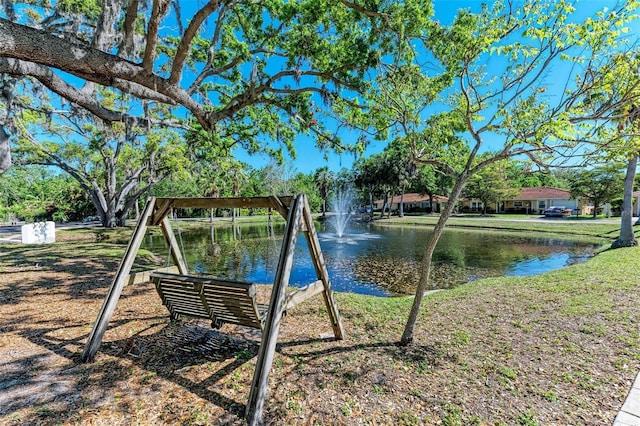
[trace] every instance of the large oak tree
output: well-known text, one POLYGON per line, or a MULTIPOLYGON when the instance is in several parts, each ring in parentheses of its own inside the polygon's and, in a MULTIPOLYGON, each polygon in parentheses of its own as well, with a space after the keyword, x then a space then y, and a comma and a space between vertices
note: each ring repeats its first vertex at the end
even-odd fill
MULTIPOLYGON (((67 0, 39 5, 3 1, 5 14, 0 16, 0 71, 7 79, 29 77, 73 104, 89 111, 106 122, 126 122, 136 125, 175 125, 195 128, 217 143, 230 147, 241 145, 252 152, 264 149, 276 153, 284 147, 291 149, 293 137, 301 131, 316 134, 320 146, 325 149, 344 147, 323 127, 322 115, 335 99, 353 99, 368 71, 388 52, 402 44, 395 34, 412 32, 430 10, 428 1, 382 2, 368 7, 358 2, 314 0, 291 2, 276 0, 257 2, 246 0, 228 2, 216 0, 204 2, 157 0, 107 0, 100 3, 67 0), (104 105, 95 96, 96 85, 111 87, 141 100, 140 107, 123 112, 104 105), (147 105, 158 103, 187 109, 189 114, 179 123, 169 112, 165 117, 149 117, 147 105)), ((7 107, 0 132, 0 148, 7 152, 7 137, 15 130, 7 107)))
MULTIPOLYGON (((367 73, 390 50, 401 44, 394 39, 397 30, 412 30, 403 8, 410 8, 415 2, 379 4, 374 12, 354 3, 316 0, 297 2, 211 1, 201 4, 185 1, 116 0, 99 3, 67 0, 43 5, 5 3, 5 16, 0 16, 0 72, 3 76, 4 109, 0 109, 0 172, 10 165, 9 136, 21 136, 21 162, 56 165, 79 181, 93 201, 105 227, 123 224, 128 211, 145 192, 172 169, 158 160, 179 154, 157 138, 157 128, 168 127, 185 130, 195 158, 215 162, 217 156, 227 157, 238 145, 250 153, 263 152, 281 160, 285 149, 294 155, 293 140, 301 132, 313 133, 321 149, 351 149, 325 128, 322 116, 337 98, 351 103, 365 81, 367 73), (74 140, 59 144, 43 144, 30 135, 40 133, 32 127, 39 122, 45 133, 56 133, 50 126, 72 118, 76 128, 102 129, 85 138, 85 143, 74 140), (66 101, 38 105, 39 96, 15 96, 40 91, 43 86, 66 101), (122 154, 128 150, 140 151, 139 162, 122 162, 122 154), (24 111, 41 116, 39 121, 23 119, 24 111), (96 168, 81 160, 95 158, 101 162, 96 168), (143 147, 156 147, 144 155, 143 147), (76 123, 86 117, 85 125, 76 123)), ((424 5, 416 10, 431 10, 424 5)))

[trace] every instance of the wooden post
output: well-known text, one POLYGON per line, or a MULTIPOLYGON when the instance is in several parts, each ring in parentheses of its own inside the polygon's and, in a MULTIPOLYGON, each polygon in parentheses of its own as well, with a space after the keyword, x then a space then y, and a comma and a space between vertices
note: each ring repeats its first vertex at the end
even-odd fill
POLYGON ((82 362, 92 361, 96 353, 99 348, 104 334, 122 291, 128 280, 130 271, 147 229, 147 225, 155 206, 155 197, 150 197, 128 245, 123 258, 120 264, 93 328, 89 336, 82 355, 82 362))
POLYGON ((166 240, 170 247, 171 256, 175 263, 178 268, 180 274, 188 275, 188 269, 179 244, 176 239, 168 216, 165 216, 161 222, 161 229, 164 236, 166 240))
POLYGON ((313 224, 313 219, 311 215, 306 195, 303 195, 304 208, 303 209, 303 216, 306 228, 304 233, 311 253, 311 256, 318 279, 322 281, 324 288, 323 295, 326 307, 329 315, 335 338, 341 340, 345 338, 345 334, 341 319, 331 286, 326 264, 322 253, 318 237, 313 224))
POLYGON ((264 329, 249 397, 246 409, 246 419, 250 426, 261 424, 262 418, 262 412, 267 391, 269 373, 272 365, 285 301, 285 296, 291 271, 298 232, 300 226, 303 207, 303 195, 295 197, 290 207, 272 293, 264 329))

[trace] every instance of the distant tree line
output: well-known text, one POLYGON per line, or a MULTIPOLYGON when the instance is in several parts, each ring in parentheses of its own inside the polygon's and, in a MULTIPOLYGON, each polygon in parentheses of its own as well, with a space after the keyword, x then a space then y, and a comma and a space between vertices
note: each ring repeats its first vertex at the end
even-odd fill
MULTIPOLYGON (((214 197, 284 195, 305 192, 308 196, 312 211, 323 214, 332 210, 332 199, 341 191, 350 191, 352 198, 352 207, 371 207, 366 211, 373 212, 374 201, 382 199, 387 207, 392 203, 399 203, 399 216, 404 214, 402 199, 405 193, 416 193, 429 197, 433 206, 435 196, 448 196, 453 186, 453 180, 433 166, 415 164, 392 143, 380 153, 356 161, 352 169, 345 169, 335 172, 325 166, 309 173, 299 172, 288 166, 273 162, 263 168, 256 168, 229 157, 221 162, 193 162, 179 172, 164 177, 152 185, 134 201, 119 222, 134 218, 143 206, 146 196, 171 197, 214 197)), ((484 206, 515 196, 518 188, 546 186, 571 190, 573 198, 587 198, 595 207, 609 202, 614 213, 621 210, 625 165, 621 163, 583 169, 534 170, 533 163, 519 160, 505 160, 488 167, 470 178, 463 191, 463 196, 480 200, 484 206)), ((38 165, 24 165, 14 167, 0 177, 0 222, 49 220, 58 221, 78 221, 90 216, 99 216, 90 195, 74 177, 50 167, 38 165)), ((191 210, 178 212, 182 216, 203 216, 205 212, 191 210)), ((213 213, 219 216, 233 214, 228 210, 219 210, 213 213)), ((124 171, 118 170, 117 181, 124 181, 124 171)), ((390 214, 390 209, 382 209, 379 214, 390 214)), ((248 211, 240 214, 259 214, 248 211)))

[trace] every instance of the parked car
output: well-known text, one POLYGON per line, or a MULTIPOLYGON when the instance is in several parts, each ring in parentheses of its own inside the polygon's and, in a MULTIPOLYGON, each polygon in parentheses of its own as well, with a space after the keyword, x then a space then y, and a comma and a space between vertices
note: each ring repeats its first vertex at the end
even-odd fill
POLYGON ((563 206, 552 206, 547 209, 544 210, 544 213, 545 217, 560 217, 569 216, 571 215, 573 210, 569 208, 567 208, 563 206))
POLYGON ((86 223, 98 221, 100 220, 100 217, 98 216, 87 216, 89 217, 85 217, 82 221, 84 223, 86 223))

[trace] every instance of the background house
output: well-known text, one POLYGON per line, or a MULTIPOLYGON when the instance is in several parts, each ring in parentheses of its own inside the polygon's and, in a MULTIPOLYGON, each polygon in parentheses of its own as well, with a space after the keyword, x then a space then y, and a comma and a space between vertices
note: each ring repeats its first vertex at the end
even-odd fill
MULTIPOLYGON (((582 215, 589 215, 593 213, 593 207, 587 200, 579 199, 571 199, 570 190, 548 187, 527 187, 520 189, 520 193, 516 197, 488 205, 487 211, 493 213, 543 214, 545 209, 555 206, 561 206, 567 209, 576 210, 582 215)), ((443 196, 434 196, 434 205, 432 210, 429 196, 416 193, 408 193, 404 195, 404 212, 431 212, 440 213, 448 201, 448 198, 443 196)), ((463 199, 459 201, 462 212, 479 212, 483 211, 483 204, 479 199, 463 199)), ((634 212, 640 215, 640 190, 634 193, 634 212)), ((400 195, 396 195, 391 203, 391 196, 389 200, 391 211, 399 211, 400 195)), ((379 210, 383 208, 383 199, 374 201, 374 209, 379 210)))
POLYGON ((547 187, 529 187, 521 188, 520 194, 513 199, 504 201, 504 212, 519 213, 542 214, 545 209, 554 206, 563 206, 569 209, 580 209, 580 200, 575 199, 571 199, 570 191, 563 189, 547 187))
MULTIPOLYGON (((520 193, 513 198, 498 202, 493 205, 488 206, 488 211, 502 213, 541 214, 548 208, 554 206, 561 206, 573 210, 578 209, 580 214, 591 214, 594 208, 581 199, 571 199, 570 190, 548 187, 526 187, 520 189, 520 193)), ((482 204, 479 200, 473 199, 462 199, 462 205, 463 211, 482 211, 482 204)))

